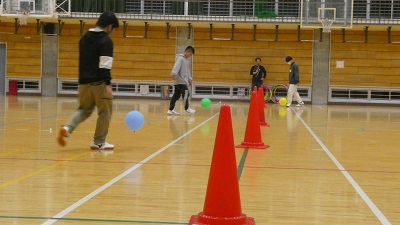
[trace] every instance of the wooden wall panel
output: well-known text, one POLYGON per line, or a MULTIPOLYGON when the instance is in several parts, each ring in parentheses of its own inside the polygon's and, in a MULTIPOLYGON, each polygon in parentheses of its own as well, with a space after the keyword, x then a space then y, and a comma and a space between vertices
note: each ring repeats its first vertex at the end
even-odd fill
MULTIPOLYGON (((368 31, 368 43, 359 42, 361 43, 348 42, 344 43, 338 37, 341 33, 337 31, 332 34, 331 63, 331 85, 360 86, 375 86, 396 87, 400 87, 400 75, 398 72, 400 69, 400 54, 397 53, 400 51, 400 44, 388 43, 388 39, 387 32, 383 31, 368 31), (340 60, 344 62, 345 68, 336 68, 336 61, 340 60)), ((364 31, 346 31, 346 39, 348 41, 347 34, 349 34, 360 39, 364 39, 364 31)), ((398 37, 396 32, 394 37, 398 37)))
POLYGON ((41 75, 41 37, 38 35, 36 35, 36 24, 29 24, 26 26, 19 26, 18 34, 14 34, 15 29, 14 27, 14 23, 0 23, 0 42, 4 42, 7 43, 7 77, 26 77, 39 78, 41 75))
MULTIPOLYGON (((196 82, 211 82, 251 84, 251 77, 249 71, 254 62, 255 57, 261 57, 262 61, 268 72, 266 84, 278 84, 287 83, 289 67, 284 60, 287 55, 291 55, 300 66, 301 78, 301 85, 311 85, 312 69, 312 42, 303 41, 299 42, 297 30, 278 30, 278 41, 275 43, 275 28, 265 29, 257 28, 257 41, 253 40, 253 25, 249 24, 246 28, 235 28, 234 40, 210 40, 210 27, 193 27, 196 52, 193 58, 193 74, 196 82)), ((400 65, 400 45, 396 43, 388 43, 387 31, 368 31, 368 43, 364 43, 365 34, 363 30, 346 30, 346 36, 347 44, 342 42, 343 38, 341 30, 332 30, 332 36, 330 75, 331 85, 359 86, 383 86, 396 87, 400 86, 400 77, 398 73, 400 65), (344 60, 345 68, 336 68, 337 60, 344 60)), ((170 81, 170 72, 175 60, 176 38, 176 27, 171 27, 168 40, 165 26, 154 26, 149 21, 148 38, 129 38, 123 37, 122 22, 120 27, 111 35, 115 48, 114 63, 112 73, 113 79, 130 80, 153 80, 170 81)), ((39 78, 41 74, 41 36, 36 34, 36 24, 30 24, 20 27, 18 34, 14 34, 14 24, 2 22, 0 28, 0 42, 7 42, 7 76, 18 76, 39 78)), ((59 40, 59 78, 78 78, 78 44, 80 37, 80 24, 70 24, 66 23, 63 27, 59 40)), ((230 39, 232 34, 230 24, 215 24, 213 30, 213 37, 230 39)), ((132 25, 128 23, 127 35, 138 36, 144 35, 144 26, 132 25)), ((300 35, 302 40, 311 40, 313 36, 313 30, 302 29, 300 35)), ((400 30, 393 28, 392 33, 392 42, 400 41, 400 30)), ((86 23, 84 31, 94 25, 86 23)))
MULTIPOLYGON (((278 84, 287 83, 289 68, 285 61, 285 56, 290 55, 299 63, 301 69, 301 79, 303 84, 310 84, 311 80, 312 46, 310 42, 297 42, 297 31, 288 32, 283 35, 288 39, 293 41, 252 41, 253 29, 243 30, 239 31, 245 38, 241 39, 235 34, 235 40, 209 40, 209 29, 205 28, 202 29, 196 29, 195 38, 196 54, 194 57, 194 75, 197 81, 206 82, 211 79, 215 82, 244 83, 251 84, 251 78, 249 72, 251 67, 254 63, 255 57, 261 57, 262 61, 268 72, 267 78, 265 83, 270 84, 278 84), (196 35, 200 33, 203 35, 196 35)), ((273 29, 268 32, 274 32, 273 29)))

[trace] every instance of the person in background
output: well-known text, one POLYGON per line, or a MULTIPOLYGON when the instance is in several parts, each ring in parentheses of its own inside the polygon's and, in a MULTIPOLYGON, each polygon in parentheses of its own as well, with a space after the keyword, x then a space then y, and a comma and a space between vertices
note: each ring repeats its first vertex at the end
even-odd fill
POLYGON ((259 89, 263 84, 263 80, 265 80, 267 73, 266 69, 261 65, 261 58, 257 57, 255 60, 256 64, 251 67, 250 72, 251 77, 252 75, 252 79, 251 90, 253 91, 255 86, 257 86, 259 89))
POLYGON ((175 63, 171 72, 171 75, 173 79, 174 87, 174 93, 170 101, 169 109, 166 114, 173 115, 179 115, 179 113, 174 110, 176 101, 182 96, 184 104, 184 108, 187 113, 192 114, 197 112, 189 107, 189 101, 190 93, 188 88, 191 88, 192 82, 192 75, 190 69, 190 62, 189 58, 195 53, 195 49, 191 46, 187 46, 183 54, 177 54, 176 57, 175 63))
POLYGON ((66 137, 75 130, 77 126, 88 118, 96 107, 98 116, 93 140, 89 147, 94 150, 99 149, 114 149, 114 145, 107 143, 106 138, 108 134, 109 126, 111 120, 113 99, 111 81, 112 77, 110 71, 112 67, 113 59, 113 42, 109 36, 115 29, 119 27, 119 22, 116 16, 113 12, 103 12, 98 19, 96 24, 96 28, 89 29, 81 38, 79 42, 79 77, 78 96, 79 104, 78 108, 67 123, 61 127, 59 131, 57 141, 59 145, 66 146, 66 137))
POLYGON ((287 56, 285 60, 290 66, 289 77, 289 86, 287 96, 287 102, 286 107, 290 107, 292 102, 293 97, 293 95, 298 103, 297 106, 300 107, 304 104, 297 90, 297 85, 300 81, 299 76, 299 67, 297 63, 295 62, 291 56, 287 56))

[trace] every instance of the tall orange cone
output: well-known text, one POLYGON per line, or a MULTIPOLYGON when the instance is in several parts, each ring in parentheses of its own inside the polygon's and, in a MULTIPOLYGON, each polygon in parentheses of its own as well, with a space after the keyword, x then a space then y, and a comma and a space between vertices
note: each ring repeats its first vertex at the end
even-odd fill
MULTIPOLYGON (((261 85, 260 89, 262 89, 262 93, 261 91, 263 97, 264 95, 265 97, 264 86, 265 85, 261 85)), ((264 100, 263 102, 263 107, 266 108, 267 108, 267 104, 265 104, 264 100)), ((263 98, 264 99, 265 101, 265 98, 263 98)))
POLYGON ((258 107, 260 123, 261 126, 267 126, 269 127, 268 123, 265 120, 265 115, 264 110, 265 104, 263 96, 264 96, 264 90, 262 85, 259 90, 258 88, 257 98, 258 100, 258 107))
POLYGON ((264 149, 269 147, 268 145, 264 145, 264 144, 261 139, 260 122, 259 116, 258 105, 257 92, 253 90, 251 97, 248 115, 244 140, 241 144, 236 146, 238 148, 251 148, 264 149))
POLYGON ((212 160, 209 176, 208 184, 203 211, 191 217, 188 225, 255 225, 254 218, 248 217, 242 213, 241 207, 237 168, 233 136, 232 122, 230 109, 229 105, 224 104, 221 107, 212 160))

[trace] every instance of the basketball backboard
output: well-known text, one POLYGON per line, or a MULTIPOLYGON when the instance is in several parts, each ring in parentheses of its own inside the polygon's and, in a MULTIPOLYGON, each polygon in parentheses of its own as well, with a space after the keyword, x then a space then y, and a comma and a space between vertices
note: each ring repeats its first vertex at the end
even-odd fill
POLYGON ((5 17, 16 17, 23 12, 29 13, 29 17, 34 17, 38 18, 43 17, 47 18, 52 17, 52 18, 57 17, 58 14, 70 14, 71 3, 69 2, 72 0, 0 0, 0 16, 5 17))
POLYGON ((301 0, 301 13, 300 26, 304 28, 325 28, 330 25, 332 29, 333 28, 352 28, 353 16, 353 0, 301 0))

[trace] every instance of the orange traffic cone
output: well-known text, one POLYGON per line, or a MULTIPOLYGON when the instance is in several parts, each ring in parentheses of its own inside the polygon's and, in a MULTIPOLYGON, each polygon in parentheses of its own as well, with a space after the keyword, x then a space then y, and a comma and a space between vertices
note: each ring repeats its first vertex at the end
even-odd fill
MULTIPOLYGON (((265 95, 264 90, 264 85, 261 85, 260 89, 262 89, 262 93, 261 91, 263 97, 264 95, 265 97, 264 93, 265 95)), ((267 108, 267 103, 266 105, 264 101, 263 103, 263 107, 266 108, 267 108)), ((265 100, 264 97, 263 99, 265 100)))
POLYGON ((264 144, 261 139, 260 123, 258 107, 257 92, 253 90, 251 97, 248 115, 244 140, 241 144, 236 146, 238 148, 251 148, 264 149, 269 147, 268 145, 264 145, 264 144))
POLYGON ((268 123, 265 120, 265 114, 264 112, 265 104, 263 96, 264 96, 264 90, 262 85, 259 90, 258 88, 257 98, 258 100, 258 107, 260 123, 261 126, 267 126, 269 127, 268 123))
POLYGON ((209 176, 208 184, 203 211, 191 217, 188 225, 255 225, 254 218, 248 217, 242 213, 241 206, 236 159, 234 145, 232 123, 231 114, 229 105, 224 104, 221 107, 212 160, 209 176))

